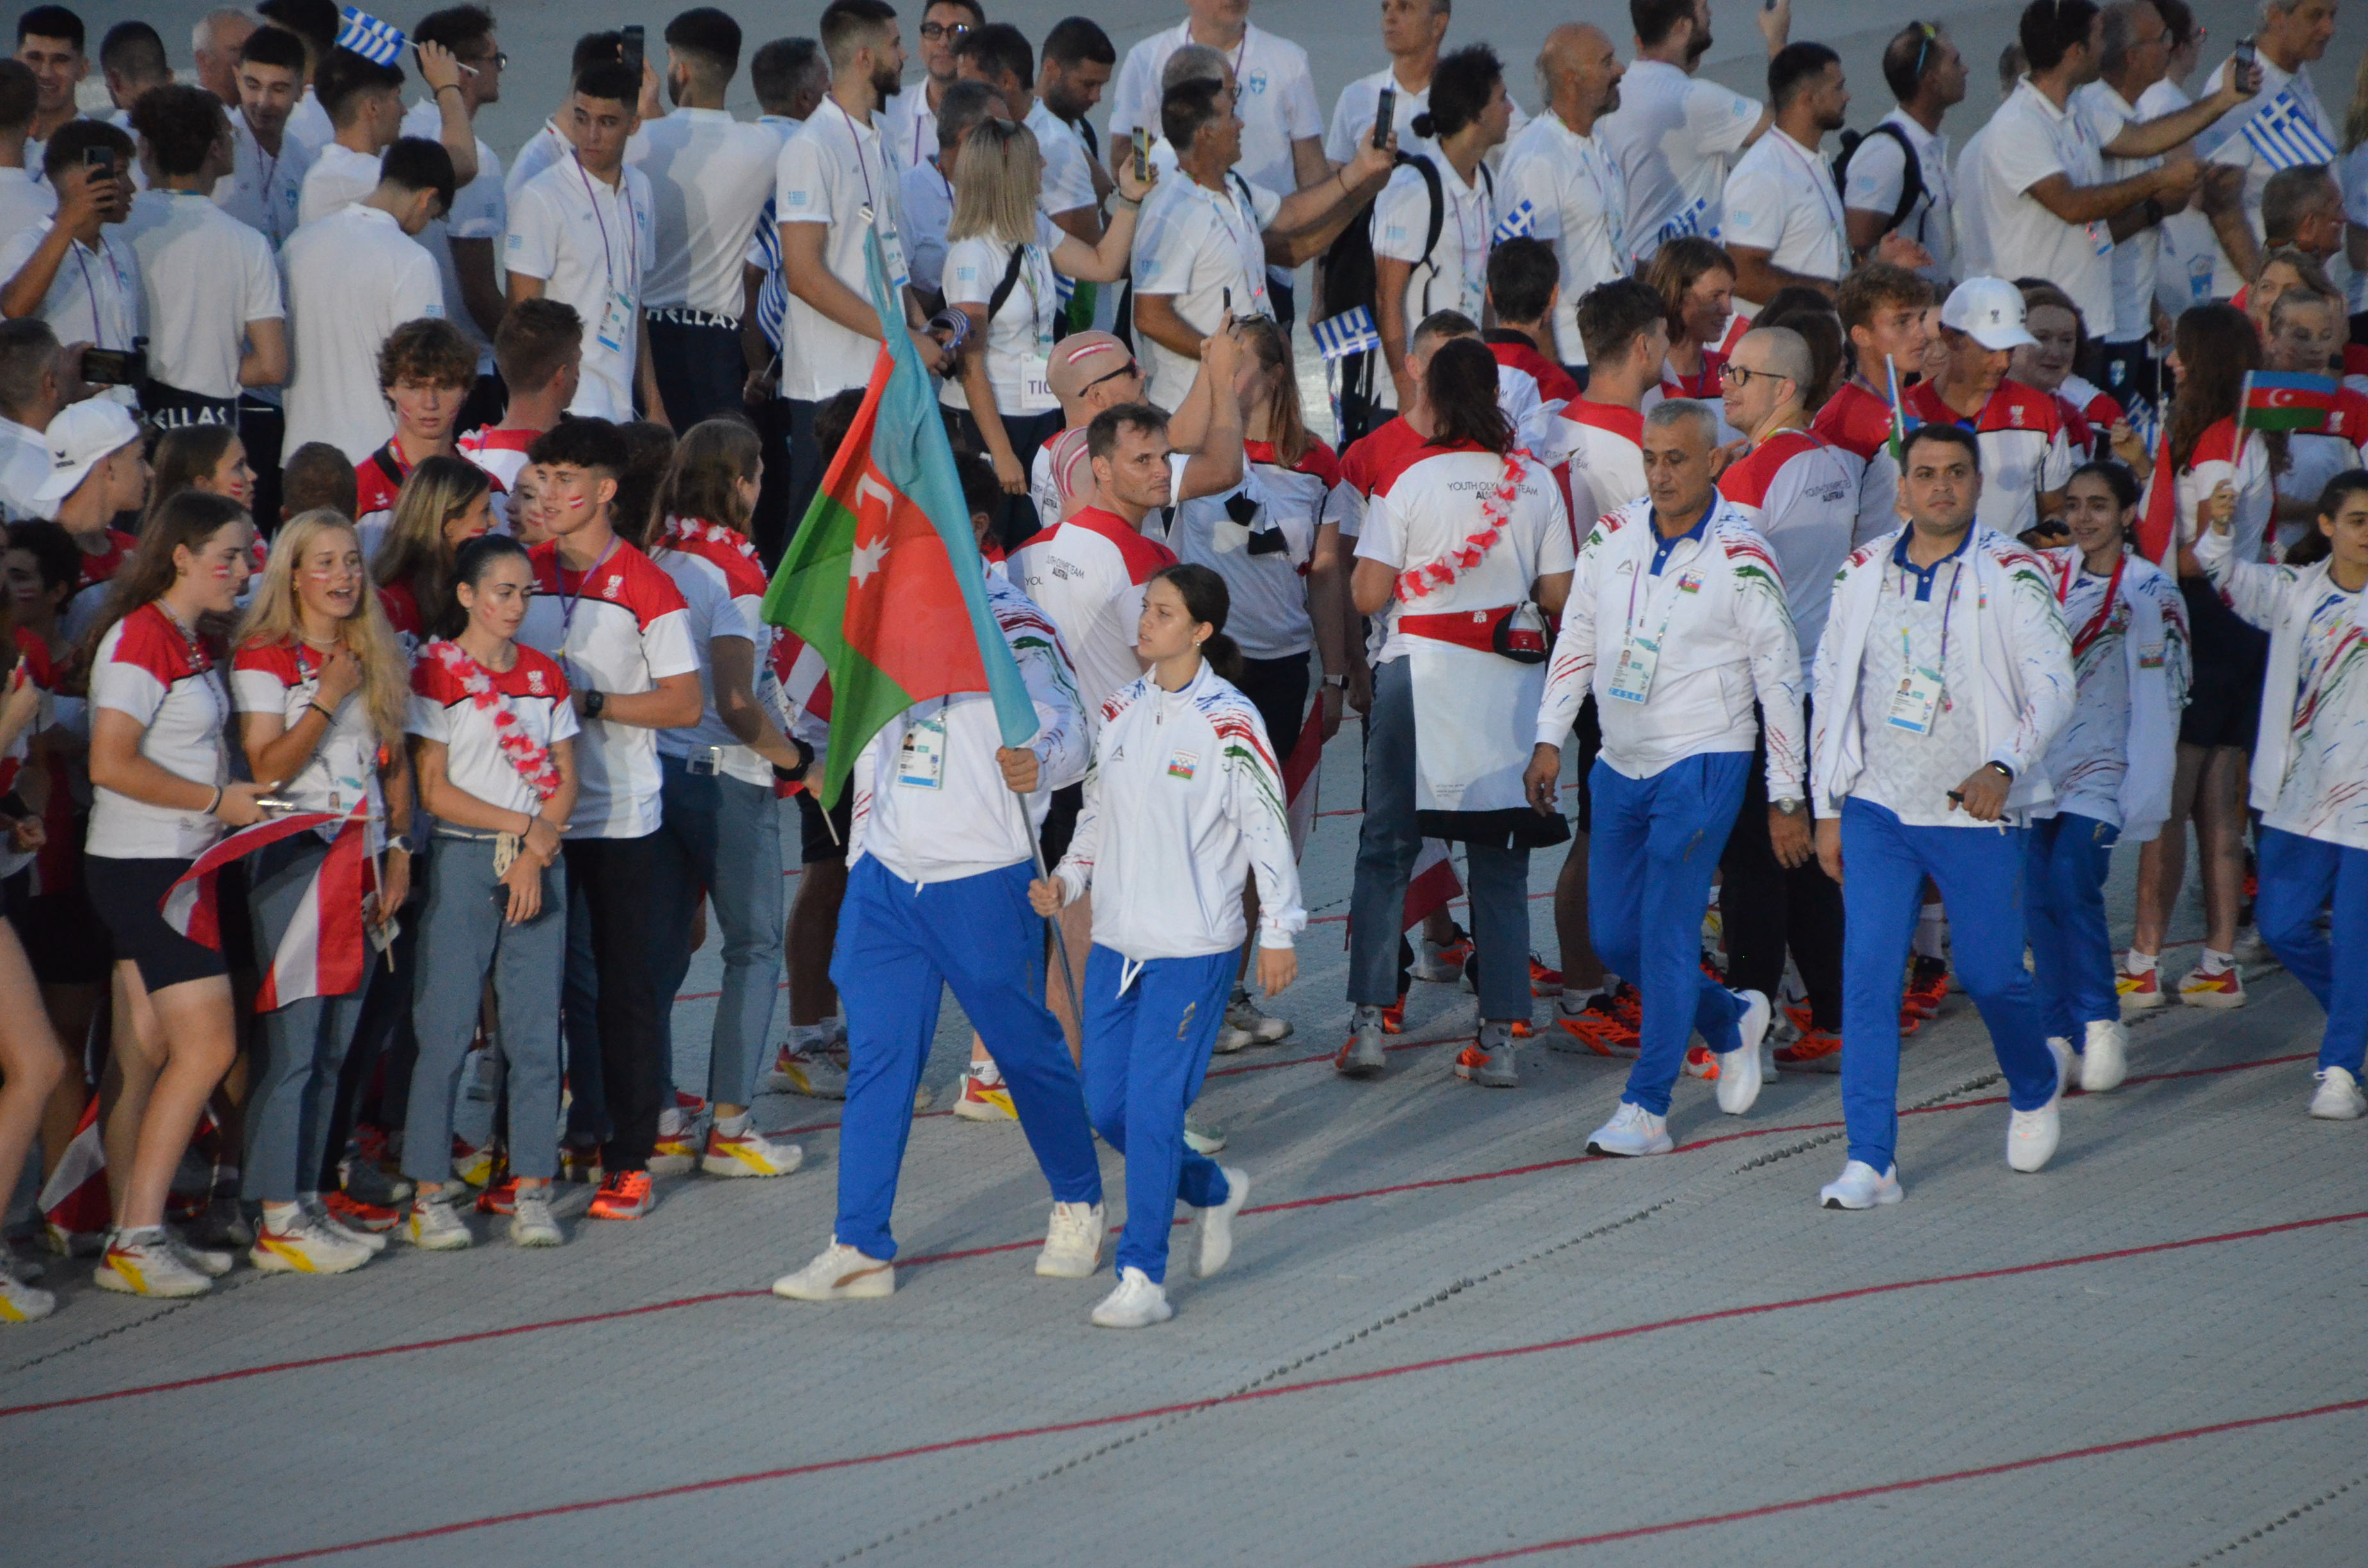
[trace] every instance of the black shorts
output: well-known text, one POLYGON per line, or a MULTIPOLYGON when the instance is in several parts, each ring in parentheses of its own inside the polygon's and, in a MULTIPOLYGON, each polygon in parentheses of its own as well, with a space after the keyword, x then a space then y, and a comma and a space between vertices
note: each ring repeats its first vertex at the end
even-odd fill
POLYGON ((108 933, 79 880, 63 892, 38 895, 30 893, 32 869, 28 867, 0 883, 0 910, 13 925, 37 982, 45 984, 74 985, 104 984, 113 960, 108 933))
POLYGON ((852 791, 851 781, 837 805, 825 815, 810 790, 802 790, 796 795, 801 821, 801 864, 847 860, 847 841, 851 826, 852 791))
POLYGON ((1040 844, 1045 867, 1049 869, 1058 866, 1071 842, 1082 807, 1083 795, 1081 781, 1053 791, 1047 815, 1040 834, 1040 844))
POLYGON ((1591 794, 1589 784, 1591 769, 1602 748, 1602 736, 1596 699, 1591 693, 1584 699, 1575 726, 1577 747, 1575 798, 1572 823, 1574 831, 1580 835, 1591 834, 1591 794))
MULTIPOLYGON (((165 919, 159 904, 171 886, 193 863, 186 858, 117 858, 90 855, 85 859, 85 881, 91 902, 112 940, 116 957, 133 962, 150 994, 187 982, 226 976, 231 970, 224 954, 176 932, 165 919)), ((233 908, 230 890, 218 884, 220 926, 224 935, 245 926, 248 917, 243 895, 233 908)))
POLYGON ((2206 747, 2237 747, 2249 751, 2257 740, 2268 647, 2267 636, 2237 618, 2204 578, 2193 577, 2180 579, 2191 623, 2192 666, 2189 704, 2180 719, 2180 744, 2206 747))
POLYGON ((1265 724, 1279 772, 1287 762, 1304 724, 1310 679, 1310 653, 1305 653, 1272 659, 1243 658, 1238 688, 1251 702, 1265 724))

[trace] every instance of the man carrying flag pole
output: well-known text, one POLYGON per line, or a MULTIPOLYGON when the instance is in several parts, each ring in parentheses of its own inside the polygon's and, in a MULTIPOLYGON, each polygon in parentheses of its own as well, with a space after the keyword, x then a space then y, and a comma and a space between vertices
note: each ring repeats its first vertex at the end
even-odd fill
MULTIPOLYGON (((777 1295, 804 1301, 887 1297, 894 1289, 892 1211, 917 1085, 936 1032, 941 991, 949 984, 996 1059, 1055 1200, 1038 1274, 1085 1278, 1098 1268, 1105 1223, 1099 1172, 1076 1074, 1061 1026, 1045 1005, 1041 924, 1029 905, 1028 886, 1040 869, 1035 837, 1053 789, 1083 778, 1087 735, 1068 659, 1052 625, 1019 590, 984 574, 930 381, 904 334, 882 347, 862 405, 788 548, 762 610, 823 656, 833 686, 832 726, 819 801, 827 810, 853 784, 847 887, 831 973, 848 1011, 848 1061, 837 1220, 830 1244, 806 1267, 774 1282, 777 1295)), ((882 320, 893 314, 877 240, 866 270, 882 320)))

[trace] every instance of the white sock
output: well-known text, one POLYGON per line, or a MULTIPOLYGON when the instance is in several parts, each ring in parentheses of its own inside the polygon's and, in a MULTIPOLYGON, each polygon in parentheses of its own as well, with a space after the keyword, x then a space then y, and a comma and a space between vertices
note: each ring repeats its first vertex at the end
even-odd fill
POLYGON ((2199 972, 2209 975, 2216 975, 2233 967, 2233 952, 2226 952, 2214 949, 2206 946, 2203 950, 2202 958, 2197 967, 2199 972))
POLYGON ((726 1138, 737 1138, 745 1135, 748 1131, 752 1118, 752 1112, 745 1110, 735 1116, 717 1119, 713 1124, 714 1131, 726 1138))
POLYGON ((271 1231, 285 1233, 297 1220, 301 1212, 301 1204, 293 1201, 276 1201, 267 1200, 262 1203, 262 1214, 265 1227, 271 1231))
POLYGON ((1574 1015, 1583 1010, 1590 1001, 1600 995, 1609 994, 1610 987, 1606 985, 1584 990, 1567 985, 1558 1000, 1558 1006, 1563 1013, 1574 1015))
POLYGON ((2133 948, 2125 953, 2123 962, 2124 971, 2135 976, 2152 972, 2157 969, 2159 955, 2146 953, 2133 948))
POLYGON ((1925 905, 1919 917, 1913 943, 1913 952, 1917 957, 1941 960, 1946 958, 1947 920, 1944 911, 1939 905, 1925 905))

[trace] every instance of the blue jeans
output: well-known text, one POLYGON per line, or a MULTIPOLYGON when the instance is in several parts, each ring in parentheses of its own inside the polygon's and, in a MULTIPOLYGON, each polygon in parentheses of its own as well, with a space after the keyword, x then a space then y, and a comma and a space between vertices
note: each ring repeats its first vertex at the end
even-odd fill
POLYGON ((1083 1080, 1088 1116, 1104 1141, 1126 1158, 1127 1216, 1113 1268, 1138 1267, 1154 1282, 1164 1282, 1174 1205, 1178 1199, 1199 1209, 1223 1204, 1230 1189, 1218 1165, 1182 1142, 1185 1112, 1200 1091, 1238 963, 1238 949, 1201 957, 1152 960, 1143 965, 1121 993, 1120 981, 1132 963, 1120 953, 1097 944, 1091 950, 1083 981, 1083 1080))
POLYGON ((1019 1119, 1057 1201, 1099 1204, 1103 1191, 1077 1074, 1062 1027, 1044 1005, 1042 922, 1027 902, 1032 867, 1028 863, 929 885, 902 881, 871 856, 850 866, 830 971, 848 1016, 849 1065, 840 1138, 837 1240, 879 1260, 895 1257, 891 1215, 913 1115, 914 1095, 934 1039, 942 991, 949 987, 984 1040, 1008 1086, 1019 1119))
MULTIPOLYGON (((662 957, 658 977, 661 994, 670 1000, 678 993, 692 957, 687 938, 701 895, 712 900, 723 941, 723 974, 712 1032, 706 1096, 713 1103, 746 1106, 753 1096, 777 1001, 784 919, 778 802, 769 789, 724 775, 690 775, 683 758, 661 753, 663 818, 659 837, 666 852, 663 886, 651 889, 653 928, 665 934, 670 945, 662 957)), ((666 1084, 674 1083, 669 1026, 666 1084)))
MULTIPOLYGON (((342 1064, 356 1035, 372 971, 383 962, 375 948, 367 948, 362 984, 342 995, 305 997, 262 1015, 260 1050, 245 1108, 245 1144, 241 1176, 242 1195, 250 1199, 285 1202, 318 1187, 342 1064)), ((304 898, 326 856, 328 845, 308 831, 258 851, 253 860, 249 901, 258 965, 268 973, 279 943, 304 911, 304 898)))
POLYGON ((1588 865, 1589 939, 1607 968, 1634 978, 1641 997, 1640 1051, 1622 1098, 1659 1116, 1667 1114, 1691 1033, 1698 1029, 1713 1051, 1736 1050, 1744 1003, 1711 978, 1700 968, 1702 924, 1710 887, 1743 797, 1752 753, 1706 753, 1680 760, 1646 779, 1629 778, 1598 758, 1588 777, 1593 816, 1588 865))
POLYGON ((2046 1036, 2066 1040, 2077 1052, 2082 1049, 2088 1022, 2119 1020, 2114 960, 2101 893, 2119 829, 2078 813, 2060 812, 2054 817, 2034 820, 2029 829, 2025 892, 2025 918, 2033 963, 2035 998, 2046 1036))
POLYGON ((1900 1009, 1905 969, 1927 875, 1935 882, 1950 913, 1952 963, 1957 981, 1973 998, 1987 1028, 2015 1109, 2037 1110, 2056 1093, 2056 1071, 2024 960, 2024 831, 2013 828, 1907 825, 1884 806, 1852 797, 1841 814, 1845 906, 1844 1014, 1841 1085, 1850 1157, 1884 1172, 1896 1163, 1900 1009))
POLYGON ((2324 1007, 2327 1022, 2318 1060, 2319 1069, 2341 1068, 2359 1078, 2368 1049, 2368 852, 2264 826, 2256 844, 2260 882, 2255 908, 2259 931, 2288 970, 2324 1007), (2317 928, 2317 913, 2331 903, 2332 941, 2317 928), (2341 965, 2334 960, 2338 951, 2351 955, 2341 965))

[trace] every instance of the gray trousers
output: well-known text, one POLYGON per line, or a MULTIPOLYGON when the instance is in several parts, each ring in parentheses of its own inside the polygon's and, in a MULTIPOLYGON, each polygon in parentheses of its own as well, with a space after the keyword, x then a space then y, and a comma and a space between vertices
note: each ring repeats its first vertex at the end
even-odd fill
MULTIPOLYGON (((1397 958, 1408 881, 1422 845, 1417 812, 1415 716, 1408 661, 1395 658, 1375 670, 1373 705, 1366 722, 1364 809, 1351 900, 1349 1001, 1360 1005, 1388 1006, 1397 999, 1397 958)), ((1480 959, 1480 1016, 1485 1019, 1526 1019, 1531 1011, 1528 966, 1528 849, 1471 844, 1465 846, 1470 926, 1480 959)))
POLYGON ((413 1014, 419 1055, 410 1085, 403 1168, 416 1181, 449 1182, 453 1107, 463 1062, 473 1036, 485 978, 491 973, 498 1009, 500 1042, 507 1068, 509 1155, 513 1175, 545 1179, 556 1175, 561 1081, 559 1003, 565 960, 568 909, 564 860, 543 869, 541 911, 521 926, 507 922, 507 892, 494 876, 492 842, 436 835, 427 842, 432 866, 425 903, 416 910, 420 934, 413 1014))
MULTIPOLYGON (((373 948, 366 963, 363 984, 346 995, 306 997, 263 1015, 259 1049, 245 1108, 245 1148, 241 1175, 242 1195, 249 1200, 290 1201, 319 1185, 330 1120, 343 1062, 356 1033, 369 983, 383 962, 373 948)), ((304 833, 257 851, 252 862, 249 903, 258 961, 266 970, 299 912, 329 847, 315 834, 304 833)))
MULTIPOLYGON (((702 894, 712 902, 722 941, 723 976, 712 1036, 706 1097, 712 1103, 746 1106, 752 1100, 778 1000, 785 926, 779 802, 770 789, 725 775, 690 775, 680 758, 661 753, 663 822, 658 837, 668 852, 661 879, 643 890, 651 927, 669 944, 658 961, 658 989, 669 1002, 678 994, 692 958, 687 940, 702 894)), ((669 1027, 666 1084, 675 1085, 669 1027)))

